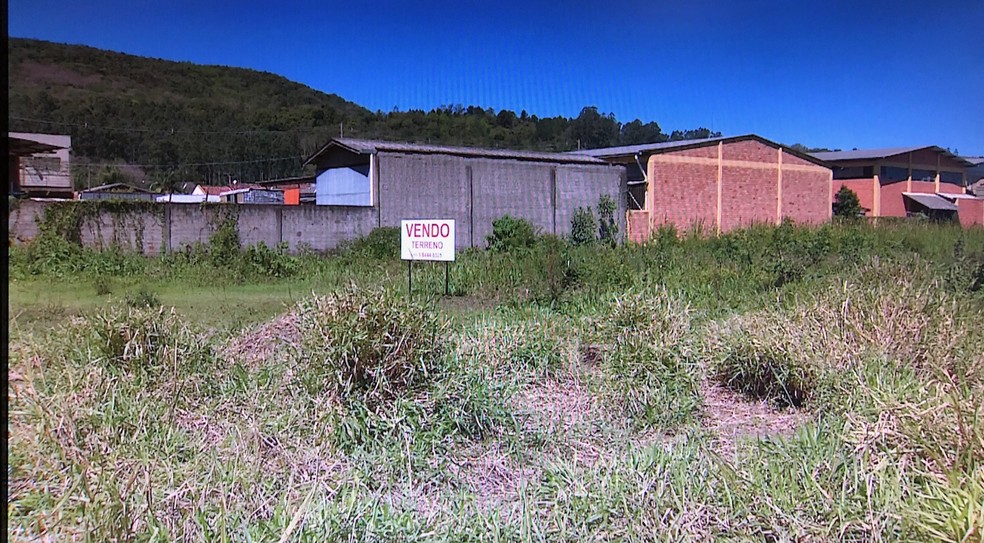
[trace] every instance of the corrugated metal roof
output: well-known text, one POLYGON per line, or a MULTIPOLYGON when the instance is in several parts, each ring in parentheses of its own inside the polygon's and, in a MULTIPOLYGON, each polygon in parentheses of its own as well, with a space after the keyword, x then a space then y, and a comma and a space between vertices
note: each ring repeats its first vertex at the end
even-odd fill
POLYGON ((59 146, 35 141, 11 136, 8 136, 8 156, 25 156, 38 153, 45 153, 59 150, 65 148, 59 146))
POLYGON ((726 143, 748 140, 753 140, 777 149, 781 148, 788 153, 823 167, 830 167, 823 160, 805 153, 800 152, 762 137, 755 134, 747 134, 736 136, 728 136, 700 139, 683 140, 595 149, 573 151, 572 154, 578 154, 603 158, 612 158, 640 154, 657 154, 679 150, 701 147, 721 142, 726 143))
POLYGON ((591 156, 580 156, 575 154, 512 150, 506 149, 491 149, 408 143, 392 142, 380 140, 371 140, 348 138, 335 138, 331 140, 316 153, 306 160, 304 164, 308 164, 331 147, 338 146, 359 154, 371 154, 379 152, 396 152, 414 154, 446 154, 458 156, 485 158, 495 158, 546 162, 592 164, 599 165, 607 163, 591 156))
POLYGON ((666 142, 642 144, 594 149, 587 149, 572 151, 571 154, 577 154, 603 158, 614 157, 628 155, 634 155, 638 153, 652 153, 658 151, 671 150, 686 147, 692 147, 704 145, 721 141, 730 140, 749 136, 733 136, 731 137, 720 137, 700 139, 670 141, 666 142))
POLYGON ((913 200, 930 209, 948 211, 957 211, 957 206, 951 202, 935 194, 903 192, 903 195, 913 200))
POLYGON ((115 189, 121 189, 125 191, 152 194, 158 194, 153 191, 125 183, 113 183, 89 188, 80 192, 101 192, 112 191, 115 189))
POLYGON ((936 195, 951 201, 959 199, 963 199, 976 200, 980 198, 972 194, 963 194, 947 193, 937 192, 936 195))
POLYGON ((826 162, 852 160, 872 160, 886 158, 918 151, 923 150, 934 150, 963 163, 967 167, 974 165, 967 160, 951 153, 945 149, 937 146, 916 146, 914 147, 900 147, 828 152, 812 153, 813 156, 826 162))

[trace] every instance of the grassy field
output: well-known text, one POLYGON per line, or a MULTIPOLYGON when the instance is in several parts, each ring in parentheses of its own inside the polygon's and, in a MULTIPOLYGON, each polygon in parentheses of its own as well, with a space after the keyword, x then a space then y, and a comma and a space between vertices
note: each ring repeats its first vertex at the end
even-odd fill
POLYGON ((269 248, 239 252, 237 240, 222 239, 182 254, 150 259, 117 252, 93 253, 49 239, 10 251, 8 537, 14 540, 205 541, 653 541, 982 541, 984 514, 984 231, 921 223, 754 228, 707 240, 662 231, 647 246, 578 246, 550 237, 504 243, 499 251, 466 251, 452 267, 451 296, 443 297, 444 267, 417 265, 412 296, 391 233, 380 232, 335 254, 290 256, 269 248))

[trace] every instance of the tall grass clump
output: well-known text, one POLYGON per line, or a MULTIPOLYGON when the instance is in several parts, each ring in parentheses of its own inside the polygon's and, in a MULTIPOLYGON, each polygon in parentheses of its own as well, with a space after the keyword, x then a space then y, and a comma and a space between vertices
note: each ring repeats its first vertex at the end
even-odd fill
POLYGON ((695 315, 689 305, 665 291, 648 292, 641 291, 614 297, 607 311, 588 321, 586 334, 602 351, 602 393, 614 408, 635 426, 671 429, 695 420, 701 405, 699 389, 702 376, 694 334, 695 315))
POLYGON ((167 309, 162 306, 114 306, 76 324, 77 329, 88 337, 88 343, 97 359, 111 368, 157 376, 179 364, 184 367, 212 354, 206 341, 187 326, 173 309, 167 309))
POLYGON ((815 358, 808 346, 811 337, 804 337, 806 330, 789 315, 778 312, 764 312, 759 314, 747 315, 729 320, 720 327, 711 339, 713 358, 712 374, 726 387, 754 399, 763 399, 771 401, 782 407, 802 405, 812 398, 817 385, 822 361, 815 358))
POLYGON ((357 401, 372 406, 383 404, 406 392, 419 390, 441 375, 448 346, 446 338, 447 324, 434 310, 414 300, 401 296, 390 290, 350 287, 335 293, 322 296, 315 295, 300 302, 298 306, 299 322, 303 332, 302 347, 304 368, 309 374, 305 379, 320 378, 320 384, 344 402, 357 401))

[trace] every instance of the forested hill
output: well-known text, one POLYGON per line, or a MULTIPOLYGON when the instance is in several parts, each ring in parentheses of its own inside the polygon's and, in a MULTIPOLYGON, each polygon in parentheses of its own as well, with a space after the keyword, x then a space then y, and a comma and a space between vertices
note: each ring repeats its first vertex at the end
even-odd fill
POLYGON ((373 112, 336 95, 324 93, 274 74, 247 69, 193 64, 141 57, 87 47, 16 38, 9 39, 9 122, 11 131, 65 133, 73 135, 74 173, 81 184, 110 180, 119 173, 110 164, 141 165, 123 169, 165 185, 179 180, 216 182, 232 178, 249 181, 301 174, 301 160, 343 129, 345 136, 487 147, 563 151, 575 149, 692 138, 716 135, 705 128, 664 133, 656 122, 623 122, 586 106, 577 118, 541 118, 528 113, 453 104, 425 111, 373 112))

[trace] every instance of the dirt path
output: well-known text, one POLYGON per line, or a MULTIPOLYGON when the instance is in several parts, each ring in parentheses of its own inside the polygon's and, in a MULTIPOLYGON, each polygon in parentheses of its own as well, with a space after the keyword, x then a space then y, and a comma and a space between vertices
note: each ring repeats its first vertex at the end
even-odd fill
POLYGON ((777 435, 789 435, 798 427, 806 423, 810 418, 808 413, 791 409, 779 410, 764 401, 750 400, 718 384, 705 382, 702 391, 705 403, 705 409, 702 426, 713 434, 712 443, 716 451, 724 456, 732 457, 737 441, 777 435))

